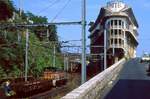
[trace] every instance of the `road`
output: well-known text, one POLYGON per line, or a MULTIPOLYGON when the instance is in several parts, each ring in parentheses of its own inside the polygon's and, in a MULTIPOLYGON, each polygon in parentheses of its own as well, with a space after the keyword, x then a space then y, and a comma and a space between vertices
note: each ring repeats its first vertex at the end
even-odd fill
POLYGON ((124 66, 124 67, 120 73, 119 79, 118 80, 111 90, 110 91, 105 97, 104 99, 150 99, 150 77, 149 77, 147 72, 146 72, 148 65, 149 64, 141 63, 140 63, 138 58, 134 59, 133 59, 127 62, 124 66))

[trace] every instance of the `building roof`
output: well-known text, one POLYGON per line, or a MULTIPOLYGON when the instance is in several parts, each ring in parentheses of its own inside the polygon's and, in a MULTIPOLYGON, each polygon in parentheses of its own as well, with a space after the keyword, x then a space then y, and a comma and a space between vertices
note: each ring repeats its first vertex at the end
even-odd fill
POLYGON ((89 31, 92 31, 99 23, 102 24, 103 24, 104 21, 109 17, 119 16, 128 18, 130 22, 131 21, 138 29, 139 26, 137 21, 134 15, 132 8, 122 2, 118 1, 110 1, 112 2, 108 2, 107 5, 107 6, 101 8, 100 12, 94 24, 90 27, 89 31))

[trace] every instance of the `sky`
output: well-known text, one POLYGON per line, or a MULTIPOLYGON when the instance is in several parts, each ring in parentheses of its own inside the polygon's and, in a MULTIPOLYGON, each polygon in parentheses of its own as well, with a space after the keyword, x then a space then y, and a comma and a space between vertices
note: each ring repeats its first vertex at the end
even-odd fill
MULTIPOLYGON (((81 1, 83 0, 21 0, 22 2, 21 6, 25 12, 29 11, 35 14, 36 15, 45 16, 48 18, 49 22, 55 22, 74 21, 81 21, 81 1), (65 9, 63 10, 60 9, 65 9)), ((139 25, 139 30, 138 28, 139 35, 138 39, 139 43, 137 50, 137 55, 140 56, 143 54, 143 51, 149 52, 150 54, 150 34, 149 30, 150 26, 150 0, 123 0, 123 2, 124 2, 133 8, 134 13, 139 25)), ((57 26, 59 38, 61 41, 72 40, 80 40, 81 38, 81 26, 79 25, 67 25, 64 26, 60 25, 62 26, 57 26)), ((101 7, 106 5, 107 2, 111 0, 87 0, 86 7, 87 5, 86 18, 88 24, 91 21, 95 21, 99 13, 101 7)), ((90 33, 88 32, 89 26, 86 27, 87 31, 86 33, 87 39, 87 45, 89 45, 89 41, 88 36, 90 33)), ((19 8, 19 0, 13 0, 16 7, 17 8, 19 8)), ((80 44, 80 42, 77 43, 80 44)))

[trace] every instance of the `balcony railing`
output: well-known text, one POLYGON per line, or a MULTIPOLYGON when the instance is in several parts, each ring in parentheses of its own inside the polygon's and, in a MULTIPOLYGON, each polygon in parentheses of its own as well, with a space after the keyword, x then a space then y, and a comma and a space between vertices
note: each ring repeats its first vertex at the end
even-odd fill
POLYGON ((113 38, 119 38, 124 39, 124 35, 110 35, 110 39, 113 38))
POLYGON ((112 25, 114 26, 110 26, 107 28, 112 29, 124 29, 124 26, 118 25, 112 25))
POLYGON ((110 44, 108 48, 121 48, 125 50, 125 48, 124 44, 110 44))

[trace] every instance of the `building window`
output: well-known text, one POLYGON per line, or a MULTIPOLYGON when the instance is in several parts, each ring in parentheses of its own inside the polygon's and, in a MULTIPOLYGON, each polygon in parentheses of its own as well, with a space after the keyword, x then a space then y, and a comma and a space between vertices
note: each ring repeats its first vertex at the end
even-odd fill
POLYGON ((122 20, 122 28, 124 28, 124 22, 122 20))
POLYGON ((119 36, 121 36, 122 32, 121 34, 121 30, 119 30, 119 36))
POLYGON ((116 28, 114 32, 115 36, 117 36, 118 32, 117 34, 117 30, 116 28))
POLYGON ((110 20, 108 23, 108 28, 110 28, 110 20))
POLYGON ((117 44, 117 39, 115 39, 115 44, 117 44))
POLYGON ((111 39, 111 45, 113 45, 113 39, 111 39))
POLYGON ((113 32, 111 32, 111 36, 113 36, 113 32))
POLYGON ((115 26, 117 26, 117 20, 114 20, 115 26))
POLYGON ((111 36, 113 36, 113 30, 111 28, 111 36))
POLYGON ((119 20, 119 26, 121 26, 121 22, 123 21, 119 20))
POLYGON ((111 20, 111 28, 113 25, 113 20, 111 20))
POLYGON ((119 45, 121 45, 121 39, 119 39, 119 45))

